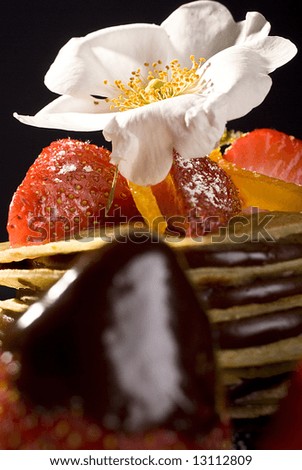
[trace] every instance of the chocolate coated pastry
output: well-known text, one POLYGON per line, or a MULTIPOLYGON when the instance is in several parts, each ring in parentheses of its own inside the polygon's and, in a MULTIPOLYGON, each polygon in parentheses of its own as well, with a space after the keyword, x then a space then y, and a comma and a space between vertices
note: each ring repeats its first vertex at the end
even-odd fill
POLYGON ((218 420, 215 365, 210 326, 207 316, 202 310, 193 290, 172 251, 162 243, 140 235, 122 242, 117 241, 100 250, 82 256, 78 263, 63 276, 46 294, 42 299, 31 306, 19 319, 6 335, 4 347, 18 354, 21 364, 18 386, 22 393, 35 403, 49 407, 66 404, 75 396, 80 396, 86 413, 107 428, 114 430, 134 431, 164 424, 185 433, 206 433, 218 420))

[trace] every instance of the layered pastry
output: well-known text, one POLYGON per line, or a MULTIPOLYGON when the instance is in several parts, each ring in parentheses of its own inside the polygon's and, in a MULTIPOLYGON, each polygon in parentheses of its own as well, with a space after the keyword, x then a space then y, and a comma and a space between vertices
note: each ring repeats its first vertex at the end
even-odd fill
POLYGON ((163 243, 148 236, 143 237, 133 234, 130 238, 116 241, 81 257, 45 295, 31 306, 5 334, 0 357, 0 375, 1 379, 0 402, 1 407, 0 448, 5 449, 222 449, 230 447, 230 436, 224 410, 222 390, 218 378, 209 321, 172 250, 163 243))
POLYGON ((279 399, 287 393, 287 380, 301 354, 301 245, 300 234, 302 203, 301 159, 302 141, 270 129, 222 135, 228 122, 243 116, 263 102, 271 86, 270 73, 294 58, 298 48, 288 39, 269 35, 270 25, 259 12, 248 12, 245 20, 236 22, 229 11, 217 1, 196 1, 180 6, 159 25, 132 24, 106 28, 66 42, 45 76, 45 85, 59 96, 33 116, 14 114, 24 124, 70 131, 102 131, 105 139, 112 144, 112 153, 87 142, 64 139, 50 144, 35 161, 13 197, 8 216, 9 245, 2 246, 0 282, 19 292, 1 303, 2 338, 0 404, 4 427, 0 426, 1 445, 8 448, 33 447, 85 448, 89 434, 85 419, 92 420, 95 448, 107 448, 111 438, 113 448, 221 448, 228 445, 218 393, 227 392, 227 409, 236 433, 238 420, 253 420, 271 415, 278 407, 279 399), (59 415, 45 410, 63 407, 59 415), (10 442, 4 429, 14 431, 10 442))
POLYGON ((265 425, 277 410, 280 400, 287 395, 289 380, 297 362, 302 356, 302 213, 274 213, 253 214, 250 219, 238 218, 236 224, 245 224, 245 232, 236 231, 237 244, 231 232, 229 241, 202 246, 186 247, 184 251, 190 267, 188 273, 196 288, 200 299, 210 318, 214 337, 218 344, 218 362, 220 366, 229 401, 229 413, 232 418, 238 446, 252 446, 260 437, 265 425), (266 229, 259 232, 260 225, 266 229), (248 233, 249 238, 242 241, 248 233))
MULTIPOLYGON (((227 395, 228 411, 233 424, 237 446, 251 446, 263 430, 270 417, 277 410, 280 399, 286 395, 291 374, 302 355, 302 261, 302 215, 298 213, 271 213, 238 216, 230 222, 227 232, 223 231, 215 236, 204 237, 203 242, 193 242, 188 239, 169 243, 182 258, 182 266, 185 270, 211 323, 215 353, 227 395)), ((77 247, 73 244, 74 252, 37 257, 27 261, 27 269, 19 267, 4 269, 7 283, 21 291, 17 298, 2 306, 2 321, 8 325, 27 308, 27 302, 33 302, 48 287, 64 274, 68 266, 73 264, 78 255, 77 247)), ((98 244, 104 247, 109 243, 100 238, 89 242, 85 246, 93 251, 98 244)), ((17 248, 2 252, 2 258, 14 254, 17 248)), ((50 245, 41 245, 38 250, 44 256, 50 245)), ((57 249, 66 247, 66 242, 58 242, 57 249)), ((18 250, 20 258, 24 252, 22 248, 18 250)), ((146 233, 142 232, 141 237, 145 237, 146 233)))
MULTIPOLYGON (((0 284, 17 291, 11 298, 2 300, 0 306, 2 339, 6 348, 19 351, 19 339, 7 344, 7 331, 24 319, 29 305, 34 304, 28 311, 35 311, 37 304, 46 308, 44 293, 68 274, 83 252, 103 250, 118 237, 121 245, 130 243, 150 247, 158 245, 158 236, 181 258, 181 266, 194 289, 186 297, 187 315, 191 315, 190 298, 197 296, 201 315, 206 314, 210 323, 212 343, 227 401, 227 411, 232 420, 234 432, 234 445, 253 447, 265 424, 276 411, 281 399, 286 395, 291 374, 302 355, 301 228, 301 186, 293 181, 300 175, 297 169, 291 181, 278 180, 273 176, 258 173, 253 169, 242 169, 233 159, 237 144, 241 149, 255 137, 260 141, 259 130, 244 136, 233 134, 225 138, 221 147, 205 158, 196 159, 189 165, 175 153, 173 167, 167 178, 158 185, 146 189, 129 184, 108 164, 108 152, 93 145, 69 139, 55 142, 43 151, 16 192, 11 205, 8 224, 10 242, 2 244, 0 252, 0 284), (266 211, 248 208, 254 204, 266 211), (286 196, 287 212, 283 205, 286 196), (263 187, 272 191, 265 193, 263 187)), ((301 142, 282 133, 282 144, 292 145, 297 155, 301 142)), ((11 356, 4 355, 4 367, 14 371, 17 366, 11 356)), ((264 135, 280 141, 280 135, 274 131, 264 130, 264 135)), ((226 446, 219 437, 216 443, 192 444, 198 446, 226 446)), ((34 392, 29 391, 30 399, 35 404, 34 392)), ((34 369, 28 377, 39 376, 34 369)), ((104 445, 96 440, 98 446, 104 445)))

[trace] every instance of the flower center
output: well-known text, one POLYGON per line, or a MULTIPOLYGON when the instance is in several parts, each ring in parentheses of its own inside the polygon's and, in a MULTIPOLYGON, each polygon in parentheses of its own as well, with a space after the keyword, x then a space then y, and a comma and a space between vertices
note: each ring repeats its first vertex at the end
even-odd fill
MULTIPOLYGON (((111 110, 125 111, 131 109, 143 106, 159 101, 185 94, 192 94, 194 93, 203 94, 210 89, 211 83, 203 78, 204 73, 207 68, 206 66, 201 74, 197 71, 206 60, 201 57, 197 62, 193 55, 189 57, 192 63, 192 68, 182 67, 176 58, 163 68, 161 68, 162 62, 159 60, 153 64, 145 63, 146 72, 142 73, 141 69, 132 72, 127 85, 120 80, 116 80, 112 86, 119 91, 119 95, 114 98, 107 98, 106 100, 110 105, 111 110)), ((108 85, 108 81, 105 79, 104 84, 108 85)))

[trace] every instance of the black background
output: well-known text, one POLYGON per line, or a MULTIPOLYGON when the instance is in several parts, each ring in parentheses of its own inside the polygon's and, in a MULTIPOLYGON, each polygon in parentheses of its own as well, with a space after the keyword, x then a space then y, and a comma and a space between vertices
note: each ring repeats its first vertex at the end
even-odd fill
MULTIPOLYGON (((135 22, 161 23, 172 11, 185 2, 168 0, 159 1, 107 0, 11 0, 2 4, 0 13, 1 61, 0 156, 0 239, 4 241, 7 237, 5 229, 9 202, 16 187, 22 180, 27 169, 42 149, 55 139, 68 136, 87 139, 99 144, 104 144, 101 133, 76 133, 42 129, 22 125, 11 116, 14 111, 24 114, 33 114, 56 97, 44 86, 43 77, 59 50, 72 36, 81 36, 100 28, 120 24, 135 22)), ((231 123, 230 127, 246 131, 258 127, 272 127, 302 138, 301 117, 301 52, 292 61, 272 74, 273 87, 263 104, 245 117, 231 123)), ((260 11, 272 24, 271 34, 289 37, 298 47, 302 47, 301 24, 299 17, 297 0, 265 0, 255 1, 223 0, 237 21, 243 19, 247 11, 260 11)))

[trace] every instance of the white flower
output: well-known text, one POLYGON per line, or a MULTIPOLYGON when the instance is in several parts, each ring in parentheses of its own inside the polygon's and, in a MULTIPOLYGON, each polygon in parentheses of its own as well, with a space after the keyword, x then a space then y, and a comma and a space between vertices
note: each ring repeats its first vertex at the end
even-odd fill
POLYGON ((33 116, 14 115, 22 122, 35 126, 76 131, 91 131, 102 130, 106 139, 112 142, 112 160, 126 178, 140 185, 156 184, 166 176, 172 164, 173 147, 185 158, 199 157, 210 152, 221 136, 227 121, 243 116, 263 101, 271 86, 271 79, 268 74, 291 59, 297 52, 296 47, 287 39, 269 36, 270 25, 260 13, 248 12, 244 21, 236 23, 228 10, 217 2, 201 0, 186 4, 174 11, 161 25, 135 24, 106 28, 81 38, 73 38, 63 47, 45 77, 45 84, 53 92, 62 95, 33 116))

